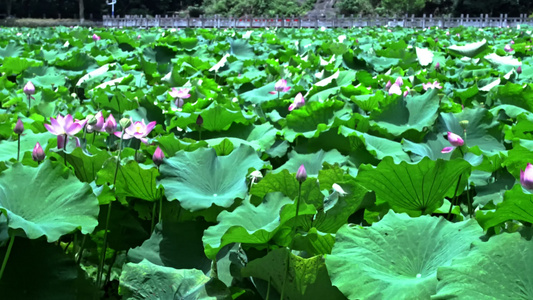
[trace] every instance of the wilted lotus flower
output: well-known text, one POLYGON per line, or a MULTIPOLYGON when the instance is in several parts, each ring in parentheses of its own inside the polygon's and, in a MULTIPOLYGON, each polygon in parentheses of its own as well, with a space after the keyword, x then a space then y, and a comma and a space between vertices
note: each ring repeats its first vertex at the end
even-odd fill
POLYGON ((101 111, 94 116, 96 122, 90 122, 95 124, 88 124, 87 127, 87 132, 92 133, 90 132, 98 131, 102 131, 105 122, 101 111))
POLYGON ((296 179, 301 183, 305 181, 307 177, 306 169, 305 168, 303 164, 302 164, 299 168, 296 174, 296 179))
POLYGON ((506 44, 504 48, 504 51, 509 52, 511 52, 515 50, 508 44, 506 44))
POLYGON ((22 134, 24 130, 24 127, 23 122, 19 119, 18 119, 16 124, 14 128, 14 133, 18 135, 22 134))
POLYGON ((78 122, 74 122, 72 115, 69 114, 64 117, 59 114, 56 119, 50 118, 50 124, 44 124, 45 128, 51 133, 55 135, 59 136, 63 135, 72 136, 78 133, 82 129, 84 124, 78 122))
POLYGON ((148 139, 147 141, 146 137, 152 130, 156 126, 156 121, 153 121, 147 124, 144 123, 144 119, 141 121, 133 122, 130 118, 131 122, 131 125, 125 128, 123 137, 122 136, 122 132, 117 132, 113 133, 118 137, 122 137, 123 139, 131 139, 132 137, 136 138, 140 140, 147 145, 148 139))
POLYGON ((94 42, 96 42, 100 40, 101 38, 101 37, 95 34, 93 34, 92 38, 94 42))
POLYGON ((291 111, 300 107, 304 106, 305 104, 305 100, 302 94, 300 93, 298 93, 295 98, 293 102, 289 107, 288 110, 291 111))
POLYGON ((397 83, 393 83, 395 84, 392 84, 388 92, 389 92, 389 95, 395 94, 398 95, 402 95, 402 92, 400 87, 397 83))
POLYGON ((457 147, 465 145, 464 144, 464 140, 458 135, 451 132, 447 132, 447 136, 448 140, 452 146, 446 147, 441 150, 441 153, 448 153, 452 151, 457 147))
POLYGON ((28 81, 26 85, 24 86, 23 91, 25 94, 29 96, 35 94, 35 87, 32 83, 31 81, 28 81))
POLYGON ((530 191, 533 191, 533 165, 530 163, 528 163, 524 171, 522 169, 520 172, 520 182, 523 188, 530 191))
POLYGON ((112 114, 110 114, 104 124, 103 129, 104 130, 109 134, 110 134, 114 133, 117 127, 117 123, 112 114))
POLYGON ((38 163, 44 160, 45 156, 44 152, 39 142, 37 142, 32 152, 32 159, 38 163))
POLYGON ((439 82, 435 81, 432 83, 428 82, 428 83, 423 84, 423 89, 427 91, 429 89, 433 89, 438 88, 436 89, 441 89, 443 88, 440 84, 439 82))
POLYGON ((276 82, 274 87, 275 91, 268 92, 271 94, 275 94, 288 91, 292 88, 288 86, 287 85, 287 81, 284 79, 280 79, 280 80, 276 82))
POLYGON ((159 166, 163 161, 165 157, 164 153, 163 152, 159 146, 158 146, 155 151, 153 155, 152 159, 155 165, 159 166))
POLYGON ((398 77, 395 82, 395 84, 396 84, 401 87, 403 85, 403 81, 402 77, 398 77))

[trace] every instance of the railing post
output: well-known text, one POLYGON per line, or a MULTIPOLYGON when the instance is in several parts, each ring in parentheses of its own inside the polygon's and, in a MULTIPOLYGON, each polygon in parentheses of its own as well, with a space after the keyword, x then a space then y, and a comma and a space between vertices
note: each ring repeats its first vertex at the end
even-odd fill
POLYGON ((315 29, 318 29, 318 15, 316 15, 315 18, 315 29))
POLYGON ((423 14, 422 21, 422 28, 426 28, 426 14, 423 14))
POLYGON ((353 28, 354 26, 354 16, 355 15, 351 14, 350 19, 350 28, 353 28))

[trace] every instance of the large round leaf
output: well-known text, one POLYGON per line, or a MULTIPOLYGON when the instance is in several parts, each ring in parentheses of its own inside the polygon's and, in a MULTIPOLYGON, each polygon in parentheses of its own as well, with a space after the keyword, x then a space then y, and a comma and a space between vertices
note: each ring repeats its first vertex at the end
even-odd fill
POLYGON ((453 45, 448 47, 449 50, 458 54, 472 58, 484 51, 487 47, 487 42, 484 38, 482 41, 463 45, 459 46, 460 45, 453 45))
POLYGON ((366 165, 361 166, 357 177, 357 181, 366 188, 375 191, 378 201, 388 203, 395 211, 402 212, 406 212, 414 216, 416 215, 432 213, 438 208, 442 206, 444 197, 450 188, 456 183, 459 176, 470 168, 470 164, 466 160, 458 159, 451 161, 447 161, 441 160, 433 161, 426 156, 416 164, 410 164, 406 162, 402 162, 396 166, 391 157, 386 157, 376 168, 366 165))
POLYGON ((161 179, 159 183, 163 185, 167 199, 171 200, 178 199, 183 208, 193 211, 209 208, 214 204, 223 207, 229 207, 236 198, 243 198, 247 193, 246 176, 250 168, 261 169, 265 163, 259 158, 254 150, 248 146, 242 145, 230 154, 222 157, 217 157, 215 149, 200 148, 192 152, 179 151, 161 166, 161 179))
POLYGON ((533 299, 533 264, 533 242, 522 239, 518 233, 512 234, 504 234, 492 237, 488 242, 474 242, 470 255, 454 260, 451 266, 439 268, 438 275, 439 282, 437 288, 437 294, 431 299, 449 299, 453 298, 464 299, 533 299))
POLYGON ((471 243, 483 235, 483 231, 474 220, 456 223, 451 223, 441 218, 426 216, 411 218, 404 214, 397 214, 391 211, 381 221, 374 223, 371 227, 355 228, 345 225, 337 232, 336 239, 331 255, 326 256, 326 265, 332 280, 333 285, 337 286, 349 299, 426 299, 436 292, 437 280, 437 267, 450 265, 453 258, 468 252, 471 243))
POLYGON ((155 300, 194 299, 225 299, 227 296, 224 285, 209 289, 207 287, 210 283, 210 278, 204 275, 202 271, 194 269, 177 269, 156 265, 144 259, 143 261, 137 264, 129 263, 124 266, 120 279, 119 293, 123 296, 123 299, 151 299, 155 300))
POLYGON ((80 182, 71 172, 66 170, 63 165, 55 164, 47 160, 37 168, 33 168, 17 164, 0 174, 0 211, 8 217, 8 223, 10 228, 23 230, 30 239, 35 239, 44 235, 50 243, 57 240, 62 236, 80 227, 83 234, 92 232, 98 223, 97 218, 99 211, 98 201, 89 184, 80 182))

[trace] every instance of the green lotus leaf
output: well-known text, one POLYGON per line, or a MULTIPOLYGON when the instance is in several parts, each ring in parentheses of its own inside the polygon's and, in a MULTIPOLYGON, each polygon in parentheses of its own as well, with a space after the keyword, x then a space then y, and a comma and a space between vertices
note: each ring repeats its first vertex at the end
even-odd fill
POLYGON ((490 228, 504 222, 511 220, 515 220, 533 223, 533 195, 529 193, 525 193, 520 185, 516 184, 512 189, 505 192, 503 201, 497 207, 495 211, 477 211, 476 218, 482 227, 486 229, 490 228))
POLYGON ((432 127, 437 117, 437 113, 439 106, 439 98, 437 89, 433 89, 423 94, 406 98, 400 97, 394 102, 385 108, 382 113, 376 112, 371 113, 372 120, 369 124, 374 124, 386 130, 393 135, 398 136, 409 130, 423 131, 424 127, 432 127))
MULTIPOLYGON (((156 184, 156 178, 158 177, 159 173, 158 169, 152 166, 145 166, 139 164, 133 160, 119 166, 116 178, 116 195, 133 197, 150 201, 155 201, 160 199, 162 191, 156 184)), ((108 159, 102 169, 98 171, 96 182, 99 186, 105 183, 113 184, 115 176, 116 166, 116 158, 114 157, 108 159)))
POLYGON ((98 223, 97 218, 99 211, 98 201, 89 184, 80 182, 72 173, 59 164, 53 164, 50 160, 46 160, 39 167, 33 168, 17 164, 0 174, 0 211, 7 216, 9 227, 13 229, 22 229, 30 239, 36 239, 44 235, 49 242, 57 241, 61 236, 80 228, 82 233, 86 234, 92 232, 98 223))
POLYGON ((279 292, 282 288, 288 261, 290 265, 285 288, 285 296, 289 299, 300 300, 317 299, 329 299, 333 300, 345 298, 336 287, 332 286, 322 256, 315 256, 308 258, 302 258, 291 253, 288 257, 288 248, 279 248, 269 252, 266 256, 249 262, 241 271, 243 276, 250 276, 262 279, 266 281, 270 280, 272 287, 279 292))
POLYGON ((333 284, 349 299, 427 299, 436 292, 437 282, 437 269, 442 266, 447 266, 451 264, 453 259, 461 255, 468 253, 471 243, 483 235, 483 231, 474 220, 456 223, 451 223, 442 218, 426 216, 412 218, 404 214, 397 214, 391 211, 380 221, 375 223, 370 227, 352 227, 346 224, 337 232, 332 254, 326 257, 326 265, 333 284))
POLYGON ((347 137, 352 136, 356 137, 360 140, 360 144, 365 146, 368 151, 372 154, 378 159, 382 159, 387 156, 392 156, 395 162, 406 161, 410 160, 409 156, 402 148, 402 144, 391 140, 375 136, 365 133, 354 130, 343 125, 339 129, 340 134, 347 137))
POLYGON ((89 183, 96 179, 97 172, 101 169, 105 162, 109 159, 110 155, 107 151, 101 150, 93 146, 90 150, 94 152, 94 154, 90 154, 83 151, 80 147, 76 147, 70 152, 67 151, 67 162, 74 167, 74 171, 77 177, 83 182, 87 182, 89 183))
POLYGON ((397 212, 406 212, 413 216, 433 213, 435 210, 443 205, 443 199, 450 188, 457 183, 457 178, 464 172, 469 170, 471 166, 468 162, 462 159, 457 159, 450 161, 438 160, 433 162, 430 158, 425 157, 416 164, 410 164, 406 162, 402 162, 396 165, 391 157, 387 157, 375 168, 368 165, 361 165, 357 178, 357 182, 368 189, 372 190, 376 193, 377 203, 386 203, 397 212))
POLYGON ((468 44, 459 46, 460 45, 453 45, 448 47, 448 49, 457 54, 472 58, 476 56, 481 53, 488 47, 487 42, 484 38, 482 41, 468 44))
POLYGON ((252 147, 242 145, 230 154, 222 157, 217 157, 215 149, 200 148, 192 152, 177 152, 174 156, 167 159, 160 167, 161 177, 158 183, 163 185, 167 199, 171 201, 177 199, 183 208, 193 211, 209 208, 214 204, 223 207, 229 207, 236 198, 244 198, 247 191, 246 177, 250 168, 259 170, 266 164, 257 155, 252 147))
MULTIPOLYGON (((20 238, 16 238, 4 273, 0 285, 3 299, 29 299, 52 300, 83 299, 98 299, 98 291, 86 278, 86 273, 81 269, 73 258, 69 255, 64 253, 60 247, 41 241, 31 240, 20 238)), ((7 246, 0 249, 0 257, 4 257, 7 246)))
POLYGON ((431 299, 533 299, 533 289, 531 283, 533 279, 533 268, 529 262, 533 260, 533 242, 524 239, 517 233, 509 234, 505 233, 493 237, 487 242, 475 241, 468 256, 454 259, 452 265, 439 268, 437 275, 438 279, 437 292, 431 299))
POLYGON ((219 285, 214 289, 209 289, 210 279, 202 271, 194 269, 177 269, 156 265, 146 260, 144 260, 137 264, 131 263, 124 265, 120 279, 119 294, 123 296, 123 299, 143 299, 158 300, 191 299, 223 299, 227 296, 225 288, 219 285))
POLYGON ((275 234, 282 221, 279 216, 280 211, 282 207, 293 202, 292 200, 284 196, 280 193, 273 193, 268 195, 263 203, 256 207, 248 201, 245 201, 232 212, 224 211, 219 214, 217 218, 219 224, 210 227, 205 231, 203 239, 206 256, 213 259, 220 249, 226 245, 234 242, 250 244, 266 244, 275 234))
POLYGON ((294 110, 288 115, 285 120, 281 119, 280 124, 284 126, 284 135, 286 140, 293 142, 299 134, 307 138, 316 137, 321 132, 325 131, 332 125, 335 118, 350 113, 349 109, 343 109, 344 103, 340 101, 335 101, 319 102, 313 101, 305 104, 304 106, 294 110))
POLYGON ((335 164, 336 162, 342 166, 348 162, 348 157, 343 156, 340 152, 334 149, 329 151, 319 150, 318 152, 309 154, 300 154, 294 151, 290 152, 288 155, 288 161, 284 164, 278 168, 272 171, 272 173, 278 173, 285 169, 296 172, 302 163, 305 167, 308 176, 316 177, 322 168, 323 163, 335 164))
POLYGON ((441 152, 444 147, 448 147, 450 145, 449 141, 442 136, 430 133, 425 138, 424 143, 415 143, 406 139, 402 139, 402 147, 404 151, 412 153, 411 159, 415 162, 420 161, 424 157, 428 157, 433 160, 442 159, 449 159, 452 154, 450 153, 443 153, 441 152))
POLYGON ((175 222, 165 221, 157 224, 154 231, 149 239, 143 242, 141 246, 129 250, 127 255, 129 262, 139 263, 145 259, 157 265, 181 269, 196 269, 201 270, 206 273, 211 269, 211 261, 204 254, 204 250, 201 239, 204 232, 208 226, 206 222, 198 221, 188 221, 179 223, 175 222))

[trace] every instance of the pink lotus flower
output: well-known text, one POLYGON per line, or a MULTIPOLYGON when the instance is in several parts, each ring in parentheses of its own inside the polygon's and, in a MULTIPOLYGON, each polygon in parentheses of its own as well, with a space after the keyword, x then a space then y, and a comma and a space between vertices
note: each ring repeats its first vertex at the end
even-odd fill
POLYGON ((302 164, 299 168, 296 174, 296 178, 300 183, 304 182, 307 178, 307 175, 306 170, 303 164, 302 164))
POLYGON ((389 95, 395 94, 398 95, 402 95, 402 92, 400 86, 395 82, 396 83, 392 84, 388 92, 389 92, 389 95))
POLYGON ((508 44, 506 44, 504 48, 504 51, 509 52, 511 52, 515 50, 508 44))
POLYGON ((449 30, 448 32, 447 30, 446 35, 449 36, 450 34, 449 30))
POLYGON ((387 90, 389 90, 391 88, 392 84, 390 80, 386 83, 385 88, 387 90))
POLYGON ((38 163, 45 159, 45 154, 39 142, 37 142, 32 152, 32 159, 38 163))
POLYGON ((153 155, 152 159, 155 165, 159 166, 163 161, 165 157, 164 153, 163 152, 159 146, 158 146, 155 151, 153 155))
POLYGON ((514 40, 511 40, 510 43, 511 45, 515 44, 514 40))
POLYGON ((403 81, 402 77, 398 77, 395 82, 395 84, 396 84, 401 87, 403 85, 403 81))
POLYGON ((288 86, 287 85, 287 81, 284 79, 280 79, 280 80, 276 82, 274 87, 275 91, 268 92, 271 94, 277 94, 282 92, 286 92, 290 90, 292 88, 288 86))
POLYGON ((289 107, 288 110, 291 111, 300 107, 304 106, 305 104, 305 100, 302 94, 300 93, 298 93, 295 98, 293 102, 289 107))
POLYGON ((87 126, 87 132, 92 133, 90 132, 98 131, 102 131, 105 121, 103 117, 102 112, 100 111, 95 115, 96 121, 97 122, 93 125, 89 124, 87 126))
POLYGON ((438 88, 436 89, 441 89, 443 88, 440 84, 439 82, 435 81, 432 83, 429 82, 422 85, 424 90, 433 89, 438 88))
POLYGON ((451 146, 446 147, 441 150, 441 153, 448 153, 453 151, 456 147, 463 146, 464 144, 464 140, 458 135, 451 132, 447 132, 447 138, 451 145, 451 146))
POLYGON ((114 133, 117 127, 117 123, 112 114, 110 114, 106 120, 103 127, 103 130, 110 134, 114 133))
POLYGON ((406 89, 403 94, 403 97, 407 97, 407 95, 408 95, 410 91, 409 87, 406 87, 406 89))
POLYGON ((189 98, 191 96, 189 93, 190 89, 185 88, 181 89, 177 89, 173 87, 169 93, 170 96, 174 98, 178 98, 185 99, 189 98))
MULTIPOLYGON (((140 140, 144 143, 147 144, 148 140, 147 141, 146 137, 152 130, 155 126, 157 121, 153 121, 147 124, 144 123, 144 119, 140 121, 135 122, 131 121, 131 125, 129 127, 125 128, 124 132, 123 139, 127 139, 136 138, 140 140)), ((120 137, 118 138, 122 137, 122 132, 114 132, 115 136, 120 137)))
POLYGON ((51 133, 55 135, 59 136, 63 135, 72 136, 78 133, 83 127, 84 123, 82 122, 74 122, 72 115, 69 114, 64 117, 59 114, 56 119, 50 118, 50 124, 44 124, 45 128, 51 133))
POLYGON ((533 165, 530 163, 528 163, 525 169, 526 170, 520 170, 520 182, 523 188, 527 190, 533 190, 533 165))
POLYGON ((26 85, 24 86, 23 91, 27 96, 29 96, 35 94, 35 86, 33 85, 31 81, 28 81, 26 85))
POLYGON ((101 37, 95 34, 94 33, 92 37, 93 41, 97 42, 97 41, 101 40, 101 37))

